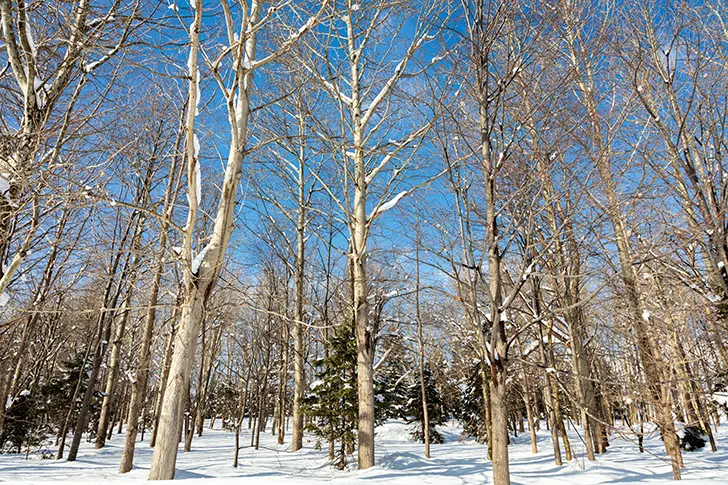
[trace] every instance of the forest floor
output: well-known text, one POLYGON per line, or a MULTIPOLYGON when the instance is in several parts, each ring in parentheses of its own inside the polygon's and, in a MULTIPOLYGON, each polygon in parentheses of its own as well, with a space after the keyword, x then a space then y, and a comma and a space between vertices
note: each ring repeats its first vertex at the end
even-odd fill
MULTIPOLYGON (((364 471, 338 471, 328 463, 326 448, 316 451, 315 439, 307 440, 301 452, 291 454, 289 435, 286 444, 279 446, 269 432, 261 436, 261 446, 257 451, 249 447, 240 450, 240 467, 232 468, 234 434, 226 431, 205 429, 202 437, 194 437, 192 452, 178 454, 176 479, 192 485, 238 485, 243 483, 288 484, 311 484, 325 482, 335 484, 483 484, 492 482, 491 464, 485 459, 486 447, 471 440, 459 441, 461 429, 455 424, 438 427, 447 443, 432 446, 432 459, 425 459, 423 445, 408 441, 408 426, 399 421, 390 421, 377 429, 377 466, 364 471)), ((561 467, 554 466, 550 434, 543 428, 538 435, 539 454, 532 455, 528 433, 518 435, 510 447, 510 467, 513 484, 567 484, 586 485, 610 483, 669 483, 672 476, 669 463, 664 460, 664 449, 660 440, 654 433, 645 440, 646 453, 640 455, 636 443, 613 434, 608 453, 599 457, 595 463, 586 461, 584 446, 575 430, 569 430, 576 458, 561 467)), ((27 484, 87 484, 105 482, 126 485, 146 481, 152 456, 146 433, 145 442, 137 444, 137 457, 134 469, 124 476, 117 473, 124 436, 115 434, 106 447, 96 451, 91 443, 84 442, 75 463, 42 458, 32 453, 27 461, 24 455, 0 455, 0 482, 27 484)), ((717 435, 719 452, 713 453, 708 448, 684 454, 685 468, 682 476, 687 483, 728 483, 728 425, 723 425, 717 435)), ((241 443, 249 445, 250 433, 246 426, 241 443)))

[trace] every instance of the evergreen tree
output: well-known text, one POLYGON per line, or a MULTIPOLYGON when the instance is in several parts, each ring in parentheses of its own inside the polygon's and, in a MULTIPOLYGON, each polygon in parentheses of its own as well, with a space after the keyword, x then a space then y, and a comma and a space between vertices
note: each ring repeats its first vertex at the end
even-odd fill
POLYGON ((464 387, 461 405, 457 416, 463 427, 463 436, 468 437, 475 438, 478 443, 485 443, 487 440, 487 432, 484 414, 484 408, 481 369, 481 363, 479 362, 470 367, 468 375, 464 383, 464 387))
MULTIPOLYGON (((43 444, 48 434, 52 432, 57 432, 61 429, 68 414, 69 399, 74 395, 80 377, 82 381, 79 390, 79 396, 85 391, 88 371, 88 364, 84 365, 85 352, 78 352, 69 359, 64 361, 60 364, 56 373, 48 380, 39 386, 37 392, 23 391, 15 398, 6 411, 6 419, 0 437, 0 450, 20 453, 23 447, 37 447, 43 444)), ((74 407, 71 414, 72 417, 76 415, 81 402, 77 400, 69 404, 74 407)))
POLYGON ((0 451, 21 453, 24 447, 31 448, 41 446, 45 441, 49 430, 42 420, 42 414, 35 399, 28 390, 23 390, 6 410, 5 422, 0 435, 0 451))
MULTIPOLYGON (((428 365, 425 365, 424 374, 425 391, 427 402, 430 443, 444 443, 442 435, 435 428, 435 426, 444 424, 446 420, 446 416, 443 412, 443 404, 441 395, 437 388, 433 374, 428 365)), ((404 409, 404 415, 407 422, 413 424, 411 431, 411 437, 413 441, 424 442, 423 424, 424 422, 424 410, 422 404, 422 394, 421 385, 419 379, 415 378, 410 380, 407 393, 408 399, 404 409)))
POLYGON ((414 365, 402 343, 402 338, 399 334, 385 337, 383 343, 385 359, 375 375, 375 417, 378 423, 394 418, 404 418, 403 412, 408 398, 408 383, 407 379, 414 365))
MULTIPOLYGON (((84 362, 85 353, 81 351, 75 354, 69 359, 64 361, 59 365, 58 372, 40 387, 37 398, 40 409, 46 417, 47 421, 54 431, 60 431, 69 412, 69 400, 74 394, 80 378, 81 384, 78 390, 77 396, 82 396, 85 391, 90 370, 90 362, 84 362)), ((77 399, 70 404, 74 408, 71 413, 72 418, 77 415, 81 405, 81 400, 77 399)), ((73 429, 74 422, 70 422, 69 429, 73 429)))
POLYGON ((463 395, 460 388, 457 384, 458 378, 458 374, 456 369, 446 357, 442 349, 434 348, 431 355, 428 360, 429 367, 432 372, 436 387, 441 395, 443 420, 457 415, 463 395))
POLYGON ((344 469, 346 451, 352 451, 355 442, 358 414, 357 381, 357 352, 354 332, 353 319, 349 318, 337 328, 335 334, 329 341, 328 356, 314 361, 314 367, 319 370, 314 374, 316 379, 311 385, 308 393, 303 402, 304 413, 310 418, 304 429, 330 442, 339 441, 341 445, 338 451, 338 467, 344 469))
POLYGON ((234 430, 236 425, 236 421, 233 416, 236 416, 240 398, 240 390, 235 384, 224 379, 213 391, 208 402, 208 406, 207 415, 214 416, 222 416, 223 420, 222 425, 223 429, 234 430))
POLYGON ((703 430, 702 430, 697 426, 688 426, 681 430, 678 434, 680 441, 680 446, 683 451, 695 451, 704 448, 708 440, 708 438, 703 430))

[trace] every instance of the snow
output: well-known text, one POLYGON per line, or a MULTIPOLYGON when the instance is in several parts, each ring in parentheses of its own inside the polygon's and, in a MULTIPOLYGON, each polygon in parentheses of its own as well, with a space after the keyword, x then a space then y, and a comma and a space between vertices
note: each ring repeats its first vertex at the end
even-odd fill
POLYGON ((531 262, 525 271, 523 275, 523 281, 527 281, 529 276, 534 273, 535 262, 531 262))
POLYGON ((37 106, 41 109, 45 106, 44 102, 46 93, 46 85, 38 76, 34 76, 34 90, 36 101, 37 106))
POLYGON ((539 341, 538 340, 534 340, 530 342, 529 342, 527 346, 523 348, 522 356, 525 357, 529 355, 535 350, 537 349, 539 345, 539 341))
POLYGON ((201 201, 202 197, 202 192, 201 173, 200 164, 198 156, 200 150, 200 146, 199 141, 196 134, 194 134, 193 143, 194 143, 195 161, 195 186, 196 198, 198 205, 201 201))
POLYGON ((10 174, 6 173, 2 173, 1 175, 0 173, 0 195, 7 197, 5 198, 9 198, 9 194, 10 188, 11 188, 9 178, 10 178, 10 174))
POLYGON ((31 392, 30 390, 26 389, 25 389, 19 393, 19 396, 24 397, 30 396, 31 392))
POLYGON ((25 30, 26 40, 30 48, 31 52, 32 55, 35 56, 37 51, 37 47, 33 37, 29 23, 26 23, 25 28, 25 30))
POLYGON ((201 94, 200 81, 201 77, 200 75, 199 68, 196 73, 195 79, 196 85, 196 90, 195 111, 195 115, 198 116, 199 114, 199 107, 201 99, 201 94))
POLYGON ((722 269, 726 266, 725 265, 723 261, 719 261, 717 264, 718 268, 722 269))
POLYGON ((310 17, 305 24, 302 25, 298 30, 298 31, 290 36, 291 39, 294 39, 303 35, 306 31, 312 27, 315 21, 315 17, 310 17))
POLYGON ((130 369, 125 372, 125 374, 131 384, 136 383, 137 379, 136 378, 136 373, 134 370, 130 369))
POLYGON ((651 312, 650 311, 645 309, 642 313, 642 317, 645 322, 648 322, 651 316, 651 312))
MULTIPOLYGON (((432 446, 432 459, 425 459, 422 444, 409 441, 410 427, 402 421, 391 420, 376 429, 376 467, 360 471, 355 470, 356 455, 347 457, 348 471, 340 471, 329 465, 325 442, 320 450, 315 450, 316 440, 312 435, 305 435, 303 450, 290 453, 290 428, 287 433, 284 445, 278 445, 270 432, 261 433, 259 451, 249 447, 250 433, 245 422, 242 430, 239 468, 232 468, 232 452, 235 440, 234 433, 220 430, 220 419, 214 430, 206 429, 201 437, 194 437, 191 453, 179 452, 175 479, 187 485, 237 485, 243 483, 289 484, 375 485, 393 483, 400 485, 492 484, 492 465, 486 458, 486 447, 471 440, 458 441, 462 430, 455 422, 437 428, 447 443, 432 446)), ((561 485, 593 485, 611 483, 631 484, 644 483, 667 485, 672 482, 670 464, 664 460, 664 447, 657 434, 651 429, 645 440, 646 453, 640 455, 634 442, 612 434, 608 453, 598 456, 596 462, 587 462, 583 444, 573 429, 568 429, 576 458, 561 467, 554 465, 549 433, 543 424, 537 434, 539 454, 531 454, 528 432, 513 438, 509 448, 511 479, 514 484, 561 485)), ((103 449, 95 450, 93 442, 82 441, 77 461, 44 460, 34 452, 26 462, 24 453, 0 455, 0 478, 10 483, 21 484, 88 485, 99 483, 146 484, 153 450, 148 445, 149 433, 145 433, 145 443, 137 443, 135 465, 131 472, 119 476, 118 465, 125 437, 116 433, 103 449)), ((722 426, 717 434, 719 452, 713 453, 708 448, 684 454, 683 484, 728 484, 728 426, 722 426)))
POLYGON ((398 193, 395 197, 385 203, 381 204, 369 217, 370 220, 395 207, 398 202, 410 192, 408 191, 403 191, 398 193))
POLYGON ((172 1, 172 3, 169 3, 167 8, 173 10, 174 12, 178 12, 178 8, 176 2, 177 1, 172 1))
MULTIPOLYGON (((189 76, 193 76, 195 72, 194 68, 195 60, 194 56, 195 54, 194 50, 190 49, 190 52, 188 56, 187 67, 187 71, 189 76)), ((195 22, 192 22, 189 27, 189 34, 191 40, 194 37, 195 33, 195 22)))
POLYGON ((102 61, 96 61, 85 64, 85 65, 83 69, 85 73, 90 73, 94 70, 100 65, 102 61))
POLYGON ((4 292, 0 293, 0 307, 4 307, 5 306, 9 303, 10 299, 10 296, 6 293, 8 292, 4 292))
POLYGON ((193 140, 194 154, 195 158, 197 158, 199 154, 200 150, 200 143, 196 133, 194 133, 193 136, 193 140))
POLYGON ((191 269, 193 274, 198 274, 199 270, 200 267, 203 261, 208 250, 208 249, 207 245, 202 251, 195 256, 192 262, 192 265, 191 269))

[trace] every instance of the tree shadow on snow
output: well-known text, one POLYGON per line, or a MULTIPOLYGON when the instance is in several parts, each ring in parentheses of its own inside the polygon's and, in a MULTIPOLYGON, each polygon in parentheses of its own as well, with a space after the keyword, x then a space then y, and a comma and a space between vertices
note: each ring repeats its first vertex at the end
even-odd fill
POLYGON ((399 452, 397 453, 390 453, 380 458, 377 464, 379 468, 389 469, 394 473, 376 473, 369 476, 362 476, 356 477, 362 480, 376 480, 397 479, 409 474, 421 474, 428 477, 438 476, 443 477, 459 477, 465 479, 477 477, 485 483, 486 479, 485 473, 490 471, 490 465, 484 459, 474 458, 466 458, 455 461, 448 459, 427 459, 420 454, 408 452, 399 452))

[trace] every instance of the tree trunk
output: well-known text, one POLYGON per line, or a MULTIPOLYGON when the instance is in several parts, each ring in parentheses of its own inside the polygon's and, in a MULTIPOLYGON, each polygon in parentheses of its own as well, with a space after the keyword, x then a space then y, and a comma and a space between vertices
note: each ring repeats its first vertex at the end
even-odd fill
POLYGON ((154 453, 149 478, 153 480, 173 479, 180 433, 184 411, 184 396, 189 388, 190 372, 193 364, 195 347, 200 328, 204 303, 198 291, 192 290, 183 303, 179 327, 175 337, 174 347, 164 396, 158 418, 159 422, 154 453))
MULTIPOLYGON (((295 285, 296 296, 294 320, 294 380, 292 438, 292 451, 295 452, 301 449, 303 437, 303 413, 301 407, 306 387, 305 374, 305 365, 303 325, 304 313, 305 257, 305 232, 306 222, 304 184, 304 154, 300 153, 298 194, 299 208, 297 226, 297 243, 295 285)), ((305 125, 301 123, 301 133, 305 125)))
POLYGON ((72 396, 69 403, 69 408, 59 434, 60 440, 56 456, 56 459, 60 460, 63 456, 66 438, 77 399, 83 384, 85 366, 91 353, 92 349, 94 349, 93 342, 89 342, 84 355, 83 363, 83 367, 80 373, 72 396))
MULTIPOLYGON (((163 259, 161 255, 152 279, 148 304, 142 331, 142 341, 140 347, 140 357, 136 375, 131 380, 131 394, 127 419, 127 425, 125 442, 120 464, 120 473, 126 473, 132 469, 137 435, 139 426, 139 417, 145 403, 147 383, 152 361, 151 345, 156 319, 156 307, 158 303, 161 278, 164 268, 163 259)), ((160 254, 163 253, 166 243, 166 230, 163 229, 160 238, 160 254)))
MULTIPOLYGON (((173 479, 177 452, 177 437, 180 430, 183 410, 179 403, 188 385, 193 364, 194 352, 206 301, 217 283, 234 225, 236 194, 240 179, 245 145, 248 134, 248 119, 250 111, 250 90, 252 86, 254 70, 243 67, 256 59, 256 31, 253 26, 258 23, 261 6, 260 0, 252 0, 249 17, 243 19, 245 26, 252 33, 246 38, 243 48, 235 51, 234 68, 238 73, 237 84, 233 90, 237 96, 228 105, 231 134, 229 152, 218 206, 214 221, 212 234, 203 257, 198 254, 199 261, 197 273, 193 273, 192 243, 197 217, 197 192, 193 184, 188 184, 189 209, 183 249, 185 289, 181 321, 174 348, 166 394, 162 407, 159 432, 150 470, 150 479, 173 479)), ((198 180, 198 161, 194 152, 194 123, 197 98, 196 76, 190 76, 186 131, 186 151, 188 163, 188 180, 198 180)), ((196 0, 195 25, 190 30, 192 44, 189 65, 192 73, 198 73, 197 60, 199 45, 199 33, 202 22, 202 0, 196 0)))
POLYGON ((430 459, 430 436, 429 417, 426 386, 424 372, 425 368, 424 359, 424 345, 422 320, 420 310, 420 270, 419 247, 420 243, 418 231, 417 235, 415 252, 416 256, 416 282, 415 295, 416 309, 418 340, 418 365, 423 413, 423 436, 425 448, 425 458, 430 459))
POLYGON ((101 449, 105 444, 107 428, 109 427, 112 404, 117 383, 121 357, 121 349, 126 328, 128 317, 130 312, 129 309, 133 295, 134 278, 131 278, 131 282, 127 294, 126 300, 124 304, 125 308, 117 325, 110 358, 109 367, 102 404, 95 442, 95 449, 101 449))
POLYGON ((75 461, 78 453, 83 433, 86 427, 92 398, 94 393, 95 385, 99 373, 110 334, 110 326, 103 310, 98 319, 97 337, 94 343, 94 350, 93 354, 91 372, 89 376, 87 386, 77 420, 74 428, 73 437, 67 460, 70 461, 75 461))
POLYGON ((505 374, 498 364, 491 364, 491 388, 490 392, 492 404, 492 420, 491 433, 493 436, 492 456, 493 470, 493 483, 499 485, 506 485, 510 484, 509 460, 508 451, 508 442, 509 444, 507 413, 508 406, 506 398, 505 374))
MULTIPOLYGON (((534 419, 530 396, 529 384, 526 372, 525 365, 521 364, 521 381, 522 389, 526 411, 526 415, 529 429, 532 453, 537 455, 538 451, 536 430, 534 424, 534 419)), ((519 338, 518 341, 519 348, 524 359, 523 353, 523 349, 519 338)))
MULTIPOLYGON (((240 437, 240 432, 244 418, 248 395, 248 387, 250 379, 251 367, 248 367, 248 371, 247 376, 244 382, 241 380, 242 391, 239 406, 239 414, 236 419, 235 443, 234 461, 233 465, 236 469, 239 463, 240 437)), ((245 364, 245 354, 243 354, 242 362, 245 364)))
POLYGON ((373 369, 374 347, 374 333, 369 326, 368 282, 366 269, 367 249, 367 225, 368 219, 366 210, 367 196, 366 168, 364 154, 364 137, 361 122, 361 102, 359 98, 359 71, 357 62, 352 62, 350 78, 357 81, 353 89, 352 120, 354 124, 355 187, 351 242, 351 260, 354 297, 353 306, 357 345, 358 434, 358 469, 366 469, 375 465, 373 369))
POLYGON ((599 113, 597 102, 594 98, 599 89, 595 86, 590 63, 586 60, 586 68, 579 62, 583 59, 579 50, 573 19, 566 18, 566 36, 576 76, 575 83, 583 95, 581 99, 584 106, 590 127, 589 137, 594 146, 591 151, 594 155, 593 160, 601 181, 606 202, 603 206, 613 228, 621 276, 624 287, 632 327, 635 335, 639 359, 643 366, 648 391, 656 410, 655 420, 662 434, 667 453, 671 459, 674 480, 680 479, 680 465, 681 457, 678 440, 675 432, 669 393, 662 386, 665 366, 658 346, 648 331, 649 315, 643 311, 628 233, 626 229, 617 187, 612 172, 612 155, 611 138, 602 132, 603 121, 599 113))
POLYGON ((287 323, 286 322, 281 330, 283 334, 281 345, 282 353, 282 358, 279 381, 277 424, 274 428, 277 428, 277 444, 282 445, 285 439, 285 432, 286 414, 287 412, 286 405, 288 370, 289 339, 290 337, 287 323))

